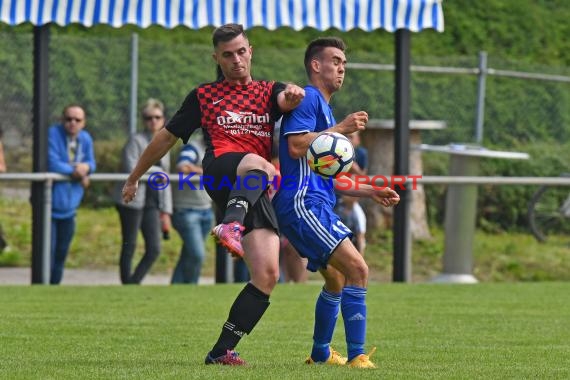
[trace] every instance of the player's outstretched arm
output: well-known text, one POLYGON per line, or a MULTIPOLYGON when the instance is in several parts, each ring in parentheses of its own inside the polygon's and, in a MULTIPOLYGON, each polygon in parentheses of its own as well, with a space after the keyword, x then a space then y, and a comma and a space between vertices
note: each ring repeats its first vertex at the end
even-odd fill
POLYGON ((394 190, 387 187, 380 190, 375 191, 371 198, 376 202, 386 207, 394 206, 398 204, 400 200, 398 193, 394 190))
POLYGON ((368 121, 368 114, 364 111, 358 111, 348 115, 345 119, 333 127, 328 129, 327 131, 336 132, 346 135, 358 131, 364 130, 366 125, 368 121))
POLYGON ((343 176, 339 179, 335 179, 335 187, 338 192, 345 195, 360 197, 368 197, 375 201, 375 202, 387 207, 393 206, 399 203, 400 197, 396 191, 388 187, 383 187, 381 188, 364 183, 358 183, 348 176, 343 176))
POLYGON ((122 190, 122 194, 123 200, 127 203, 131 201, 135 197, 138 186, 138 181, 148 170, 151 166, 162 158, 174 145, 178 138, 168 131, 167 129, 163 128, 154 136, 150 143, 145 149, 130 174, 122 190))

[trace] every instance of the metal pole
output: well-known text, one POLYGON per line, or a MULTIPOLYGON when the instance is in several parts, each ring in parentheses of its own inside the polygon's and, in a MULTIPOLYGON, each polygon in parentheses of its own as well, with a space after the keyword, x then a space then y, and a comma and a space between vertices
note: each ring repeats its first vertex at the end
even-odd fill
MULTIPOLYGON (((445 230, 445 252, 443 258, 443 273, 450 274, 459 274, 471 276, 472 270, 472 246, 476 222, 477 200, 477 185, 449 185, 446 201, 445 230)), ((480 158, 467 156, 451 155, 450 175, 455 176, 464 175, 477 176, 480 158)))
POLYGON ((478 69, 479 67, 478 80, 477 109, 476 120, 476 135, 475 139, 477 144, 481 145, 483 140, 484 117, 485 97, 486 87, 487 65, 487 53, 482 50, 479 54, 479 62, 478 69))
MULTIPOLYGON (((407 176, 409 172, 409 146, 410 138, 409 125, 410 93, 410 30, 398 29, 395 36, 396 43, 395 54, 396 67, 395 74, 395 121, 394 174, 407 176)), ((410 191, 407 185, 405 190, 396 189, 401 199, 399 204, 394 210, 393 241, 393 282, 409 282, 411 278, 411 235, 409 227, 410 205, 411 200, 410 191)))
MULTIPOLYGON (((224 283, 233 282, 233 277, 232 264, 230 256, 224 247, 219 244, 215 244, 215 283, 224 283), (230 280, 230 276, 232 277, 231 282, 230 280)), ((221 223, 223 216, 220 210, 216 206, 215 210, 216 224, 221 223)))
MULTIPOLYGON (((34 27, 34 69, 33 84, 34 88, 33 105, 33 173, 47 172, 47 159, 49 112, 48 104, 49 72, 49 40, 50 34, 49 25, 34 27)), ((47 184, 46 181, 32 182, 31 187, 32 222, 32 236, 39 237, 32 239, 31 284, 46 284, 50 281, 45 269, 50 267, 50 239, 45 235, 46 219, 49 215, 45 214, 46 206, 44 200, 47 184)))
MULTIPOLYGON (((477 283, 477 279, 473 275, 473 260, 472 249, 476 223, 477 205, 477 184, 460 184, 458 185, 449 185, 446 198, 445 221, 445 249, 443 257, 443 273, 434 278, 432 282, 451 283, 477 283)), ((479 172, 479 165, 480 157, 452 154, 450 158, 450 176, 477 176, 479 172)))
POLYGON ((44 196, 44 209, 42 239, 45 243, 42 248, 42 264, 43 284, 49 284, 51 270, 51 213, 53 179, 49 179, 45 181, 44 196))
POLYGON ((139 41, 137 33, 133 33, 131 40, 131 77, 130 100, 130 106, 129 129, 130 136, 136 133, 137 125, 137 112, 138 104, 137 106, 138 88, 138 47, 139 41))

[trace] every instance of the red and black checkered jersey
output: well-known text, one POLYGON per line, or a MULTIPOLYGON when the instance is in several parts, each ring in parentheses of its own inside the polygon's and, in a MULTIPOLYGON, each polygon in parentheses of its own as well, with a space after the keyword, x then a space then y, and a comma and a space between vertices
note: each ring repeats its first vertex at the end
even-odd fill
POLYGON ((284 83, 269 81, 253 81, 246 85, 233 85, 224 80, 211 83, 203 84, 190 92, 180 108, 169 122, 166 127, 171 133, 180 138, 186 143, 193 132, 198 128, 203 128, 206 145, 206 150, 203 165, 206 166, 212 159, 225 153, 236 152, 256 153, 269 161, 271 157, 272 141, 275 121, 282 115, 277 104, 277 95, 286 88, 284 83))

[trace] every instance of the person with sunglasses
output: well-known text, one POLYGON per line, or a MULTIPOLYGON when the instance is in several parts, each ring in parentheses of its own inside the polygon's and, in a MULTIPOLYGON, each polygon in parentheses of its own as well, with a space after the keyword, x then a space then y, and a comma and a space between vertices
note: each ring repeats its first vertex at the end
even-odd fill
POLYGON ((82 200, 85 190, 89 185, 89 175, 95 171, 96 165, 92 138, 88 132, 84 130, 86 123, 86 112, 80 105, 70 104, 63 109, 61 123, 51 126, 48 132, 48 171, 71 176, 69 181, 54 181, 52 189, 51 246, 51 263, 50 284, 56 285, 62 281, 65 262, 75 231, 76 221, 76 211, 82 200))
MULTIPOLYGON (((170 228, 170 217, 173 208, 170 188, 162 189, 152 188, 142 183, 135 198, 129 203, 123 201, 121 193, 122 184, 118 183, 114 196, 121 223, 122 242, 120 256, 120 279, 123 284, 140 284, 145 276, 149 271, 161 252, 161 240, 164 232, 168 232, 170 228), (145 247, 143 256, 133 270, 133 260, 136 249, 139 229, 142 233, 145 247)), ((151 98, 146 101, 142 108, 142 118, 145 129, 131 136, 122 151, 121 172, 130 172, 135 166, 141 155, 152 139, 165 126, 165 107, 161 101, 151 98)), ((153 164, 146 173, 158 172, 169 173, 170 169, 170 155, 169 152, 153 164)))

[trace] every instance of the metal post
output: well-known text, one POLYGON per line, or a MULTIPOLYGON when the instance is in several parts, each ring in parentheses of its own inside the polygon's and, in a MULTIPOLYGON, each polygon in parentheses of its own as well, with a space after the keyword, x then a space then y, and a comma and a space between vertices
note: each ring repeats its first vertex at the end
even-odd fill
POLYGON ((48 285, 51 272, 51 213, 53 179, 49 179, 45 181, 43 208, 44 206, 43 215, 43 222, 42 239, 45 243, 42 248, 42 273, 44 281, 43 283, 48 285))
POLYGON ((137 33, 133 33, 131 40, 131 77, 130 100, 130 108, 129 127, 129 131, 130 135, 135 134, 137 129, 137 110, 138 106, 137 102, 138 92, 138 51, 139 39, 137 33))
MULTIPOLYGON (((410 135, 409 131, 410 87, 410 30, 398 29, 395 36, 396 44, 395 59, 396 63, 395 78, 395 125, 394 136, 395 140, 394 155, 394 174, 407 176, 409 172, 409 147, 410 135)), ((396 189, 401 198, 400 202, 394 210, 393 241, 393 282, 409 282, 411 278, 411 236, 409 227, 410 205, 410 189, 396 189)))
POLYGON ((486 87, 487 65, 487 53, 482 50, 479 54, 479 62, 478 69, 479 67, 478 80, 477 109, 476 118, 476 134, 475 138, 477 144, 481 145, 483 140, 484 119, 485 97, 486 87))
MULTIPOLYGON (((473 268, 472 249, 476 222, 477 206, 477 185, 473 184, 449 185, 446 198, 445 227, 445 249, 443 257, 443 272, 435 278, 433 282, 454 283, 477 283, 477 279, 472 274, 473 268)), ((479 157, 452 154, 450 160, 450 176, 477 176, 479 171, 479 157)))
MULTIPOLYGON (((34 85, 33 108, 33 173, 47 172, 47 147, 49 116, 48 99, 49 75, 49 25, 34 26, 34 72, 33 81, 34 85)), ((50 214, 46 215, 46 206, 51 207, 51 202, 45 206, 45 194, 48 184, 43 181, 34 181, 31 185, 32 229, 32 236, 36 237, 32 241, 31 284, 49 284, 49 268, 46 275, 45 268, 50 266, 50 237, 45 235, 46 219, 50 214)))
POLYGON ((231 255, 227 251, 224 247, 219 244, 215 244, 215 283, 233 283, 233 264, 231 255))
MULTIPOLYGON (((233 282, 233 275, 231 257, 228 253, 224 247, 219 244, 215 244, 215 283, 224 283, 233 282), (232 277, 230 281, 230 276, 232 277)), ((216 207, 215 209, 216 223, 217 224, 221 223, 223 216, 220 210, 216 207)))

